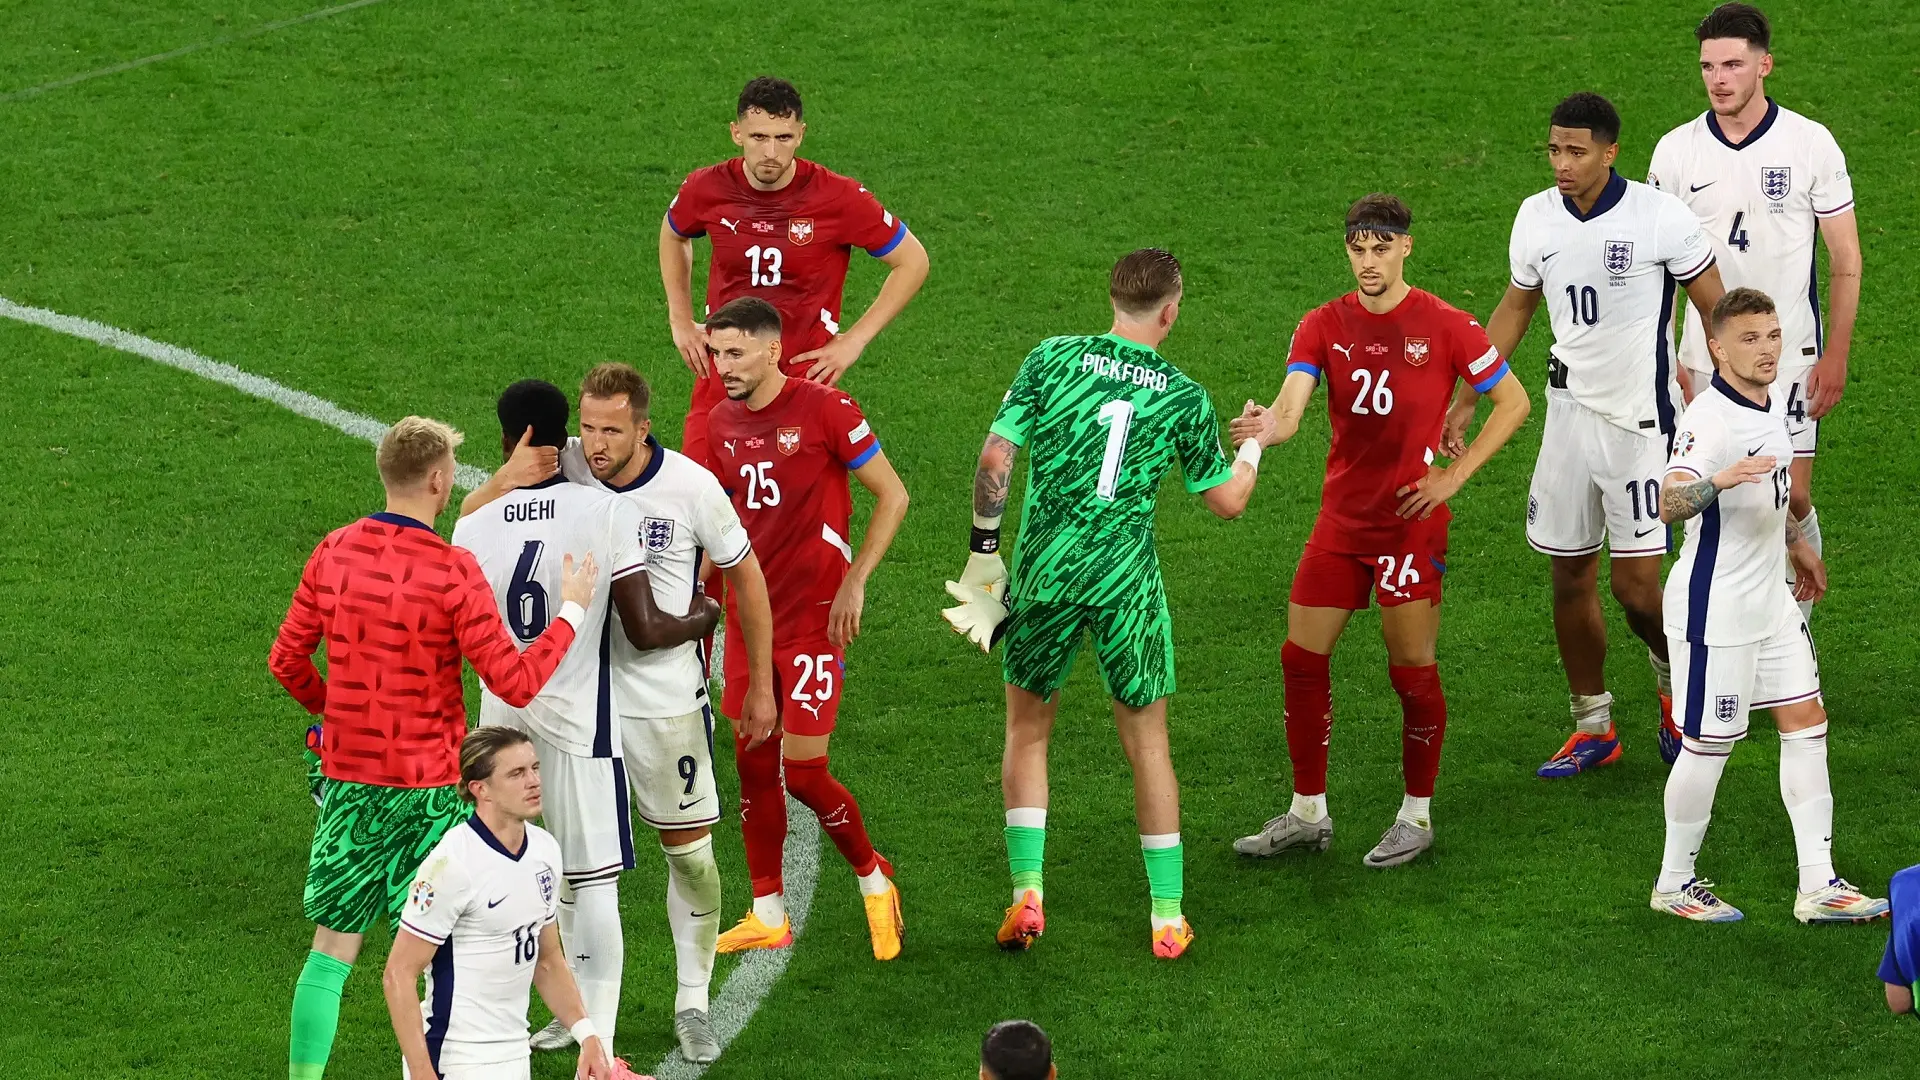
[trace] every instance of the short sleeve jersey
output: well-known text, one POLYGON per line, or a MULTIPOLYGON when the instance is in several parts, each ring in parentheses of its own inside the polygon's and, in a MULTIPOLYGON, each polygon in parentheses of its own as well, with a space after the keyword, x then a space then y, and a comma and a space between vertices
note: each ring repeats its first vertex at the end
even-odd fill
POLYGON ((1713 647, 1738 646, 1770 639, 1801 617, 1789 585, 1785 540, 1792 447, 1783 417, 1743 397, 1717 374, 1683 414, 1667 468, 1687 480, 1707 478, 1747 456, 1772 456, 1777 467, 1769 479, 1724 490, 1702 512, 1686 521, 1684 545, 1666 580, 1663 603, 1665 627, 1670 636, 1713 647))
MULTIPOLYGON (((768 585, 776 644, 824 641, 828 609, 852 561, 849 472, 864 465, 880 452, 880 442, 856 402, 845 392, 819 383, 788 377, 776 397, 757 412, 741 401, 723 400, 709 415, 709 441, 719 476, 756 552, 768 585)), ((728 591, 729 619, 733 618, 733 593, 728 591)))
POLYGON ((577 648, 572 647, 538 695, 522 709, 513 708, 488 691, 482 693, 482 722, 531 729, 565 752, 581 757, 619 757, 619 728, 612 720, 607 637, 619 632, 611 626, 611 582, 646 569, 638 511, 605 493, 554 478, 540 485, 516 490, 461 519, 455 528, 452 543, 471 552, 489 582, 510 633, 522 648, 536 640, 559 608, 563 560, 570 554, 578 561, 591 554, 598 568, 595 588, 577 648))
MULTIPOLYGON (((737 565, 753 552, 746 532, 721 486, 704 467, 648 436, 649 462, 632 484, 611 489, 593 477, 577 439, 570 439, 561 456, 563 474, 572 481, 615 492, 634 514, 656 605, 668 615, 687 615, 699 590, 698 567, 703 553, 723 570, 737 565)), ((609 647, 616 712, 622 715, 655 718, 680 717, 697 711, 707 702, 706 658, 699 640, 645 652, 637 649, 616 628, 609 647)))
POLYGON ((1883 983, 1908 987, 1920 995, 1920 866, 1912 866, 1897 872, 1892 878, 1889 889, 1891 932, 1877 975, 1883 983))
POLYGON ((992 433, 1028 450, 1029 474, 1011 585, 1013 601, 1059 602, 1100 607, 1117 606, 1140 596, 1157 595, 1162 584, 1154 537, 1156 503, 1162 478, 1179 462, 1188 492, 1201 492, 1230 480, 1233 471, 1221 448, 1217 416, 1206 390, 1151 348, 1113 335, 1052 337, 1027 355, 991 426, 992 433))
POLYGON ((682 237, 708 236, 713 247, 705 300, 709 312, 740 296, 755 295, 772 302, 782 315, 782 355, 789 358, 824 345, 839 331, 843 289, 852 248, 861 248, 877 258, 892 252, 906 236, 907 229, 858 181, 803 159, 796 159, 793 179, 778 191, 758 191, 747 180, 741 158, 735 157, 691 173, 666 211, 669 224, 682 237))
POLYGON ((1548 387, 1569 393, 1576 402, 1620 428, 1648 435, 1671 435, 1680 397, 1670 349, 1675 304, 1681 301, 1677 285, 1691 282, 1714 264, 1714 253, 1698 220, 1678 198, 1614 174, 1589 212, 1582 213, 1571 199, 1550 188, 1525 200, 1516 216, 1510 238, 1510 271, 1513 285, 1543 292, 1554 339, 1549 351, 1548 387))
MULTIPOLYGON (((1337 553, 1375 554, 1396 548, 1410 523, 1395 513, 1403 498, 1396 491, 1423 478, 1438 452, 1445 416, 1458 378, 1484 393, 1510 372, 1473 316, 1416 287, 1388 314, 1373 314, 1351 292, 1306 314, 1288 346, 1288 371, 1309 373, 1326 385, 1332 434, 1319 514, 1309 543, 1337 553)), ((1445 521, 1450 512, 1443 504, 1432 515, 1445 521)))
POLYGON ((557 841, 546 831, 530 823, 519 851, 509 851, 476 815, 446 834, 418 870, 403 909, 401 928, 437 947, 427 972, 423 1011, 429 1055, 436 1071, 523 1061, 529 1057, 527 1015, 541 929, 556 920, 562 858, 557 841))
MULTIPOLYGON (((1822 348, 1820 301, 1815 267, 1817 222, 1852 211, 1854 194, 1845 157, 1827 127, 1770 101, 1764 119, 1738 144, 1727 138, 1711 110, 1663 136, 1653 154, 1648 183, 1682 200, 1701 221, 1718 259, 1725 287, 1755 287, 1770 296, 1777 306, 1783 333, 1782 371, 1811 366, 1822 348)), ((1700 314, 1689 305, 1681 343, 1682 360, 1694 371, 1712 371, 1700 314)))

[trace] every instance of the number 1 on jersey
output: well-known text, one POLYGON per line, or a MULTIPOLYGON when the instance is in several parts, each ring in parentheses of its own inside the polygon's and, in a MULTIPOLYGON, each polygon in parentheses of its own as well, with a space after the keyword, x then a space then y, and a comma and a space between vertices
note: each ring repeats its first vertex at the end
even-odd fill
POLYGON ((1097 423, 1109 428, 1096 490, 1097 496, 1104 501, 1112 501, 1116 494, 1118 478, 1133 411, 1131 403, 1123 398, 1106 402, 1098 412, 1097 423))

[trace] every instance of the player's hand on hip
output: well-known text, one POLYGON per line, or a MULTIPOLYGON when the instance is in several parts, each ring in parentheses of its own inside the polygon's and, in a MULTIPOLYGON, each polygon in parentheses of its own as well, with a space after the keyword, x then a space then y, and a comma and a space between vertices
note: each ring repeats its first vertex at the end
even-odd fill
POLYGON ((1777 459, 1770 455, 1745 457, 1713 475, 1711 479, 1715 487, 1721 490, 1727 490, 1744 483, 1758 483, 1769 478, 1775 470, 1777 459))
POLYGON ((1821 419, 1838 404, 1843 394, 1847 377, 1847 356, 1831 351, 1817 362, 1809 373, 1805 385, 1807 415, 1814 420, 1821 419))
POLYGON ((1229 442, 1235 446, 1249 438, 1257 439, 1262 447, 1276 445, 1274 436, 1277 428, 1277 419, 1271 410, 1248 400, 1240 416, 1233 418, 1229 425, 1229 442))
POLYGON ((837 650, 843 650, 857 637, 860 627, 860 619, 864 604, 864 585, 849 577, 841 583, 832 602, 828 622, 828 641, 837 650))
POLYGON ((1827 588, 1827 573, 1822 559, 1809 543, 1803 540, 1788 547, 1789 560, 1795 571, 1794 597, 1798 602, 1816 602, 1823 598, 1827 588))
POLYGON ((786 363, 792 366, 811 363, 806 372, 806 379, 834 387, 844 374, 860 357, 864 349, 864 344, 846 335, 836 335, 823 347, 798 354, 786 363))
POLYGON ((501 478, 512 488, 526 487, 549 480, 560 471, 559 460, 560 451, 557 447, 532 445, 533 428, 529 426, 523 433, 509 457, 500 470, 501 478))
POLYGON ((676 348, 691 371, 699 378, 706 378, 709 373, 708 339, 703 324, 688 322, 672 326, 671 333, 676 348))
POLYGON ((778 717, 777 707, 771 688, 755 684, 748 689, 741 717, 733 721, 736 737, 747 740, 747 749, 756 749, 774 733, 778 717))
POLYGON ((1430 464, 1427 476, 1413 484, 1401 487, 1395 493, 1403 499, 1396 513, 1400 518, 1427 520, 1436 508, 1444 504, 1457 493, 1463 481, 1451 469, 1430 464))
POLYGON ((1464 455, 1467 447, 1466 434, 1476 414, 1477 398, 1474 402, 1458 403, 1450 407, 1446 415, 1441 442, 1441 452, 1450 458, 1457 459, 1464 455))
POLYGON ((597 568, 593 555, 589 554, 577 564, 570 553, 563 557, 561 591, 562 601, 578 603, 584 608, 590 606, 594 595, 597 568))

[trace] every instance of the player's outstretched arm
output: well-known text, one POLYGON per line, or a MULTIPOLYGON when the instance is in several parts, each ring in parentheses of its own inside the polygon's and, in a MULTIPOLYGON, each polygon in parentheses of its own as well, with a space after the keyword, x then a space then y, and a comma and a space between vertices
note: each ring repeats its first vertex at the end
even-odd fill
POLYGON ((637 649, 644 651, 665 648, 704 638, 713 631, 720 613, 718 604, 709 596, 697 595, 686 616, 674 616, 658 607, 647 570, 639 570, 612 582, 611 596, 626 638, 637 649))
POLYGON ((455 548, 459 576, 447 595, 456 638, 461 652, 473 666, 484 685, 509 706, 524 708, 545 685, 586 620, 586 607, 591 603, 597 569, 591 553, 577 565, 571 554, 564 556, 562 572, 562 605, 542 634, 523 652, 517 649, 501 618, 491 587, 470 552, 455 548))
POLYGON ((709 373, 706 336, 702 327, 694 321, 692 297, 693 241, 674 230, 670 215, 663 215, 659 240, 659 263, 667 305, 670 330, 676 349, 695 376, 703 379, 709 373))
POLYGON ((1404 499, 1396 512, 1401 518, 1425 520, 1440 505, 1448 501, 1522 426, 1530 412, 1531 404, 1526 389, 1509 369, 1485 394, 1493 403, 1492 411, 1475 438, 1449 466, 1430 465, 1427 476, 1415 484, 1401 489, 1396 493, 1404 499))
POLYGON ((1859 303, 1863 260, 1854 211, 1819 219, 1819 232, 1829 254, 1829 300, 1822 353, 1808 379, 1806 390, 1808 415, 1815 419, 1821 418, 1839 402, 1846 382, 1851 339, 1859 303))
POLYGON ((589 1018, 576 982, 565 961, 566 954, 555 923, 548 923, 540 932, 533 982, 542 1000, 559 1021, 573 1031, 581 1050, 575 1077, 601 1080, 612 1075, 611 1056, 589 1022, 582 1026, 589 1018))
POLYGON ((397 927, 382 977, 382 986, 392 1026, 410 1074, 416 1080, 437 1080, 424 1034, 424 1024, 418 997, 419 980, 439 947, 402 927, 397 927))
POLYGON ((857 552, 846 575, 838 589, 829 611, 828 641, 837 649, 844 649, 859 633, 866 583, 890 546, 904 520, 909 504, 909 493, 884 453, 876 449, 872 456, 852 473, 876 500, 857 552))
POLYGON ((1772 456, 1748 456, 1707 477, 1698 477, 1690 471, 1671 470, 1662 481, 1660 516, 1664 522, 1670 524, 1696 516, 1719 497, 1720 492, 1744 483, 1758 483, 1771 477, 1777 460, 1772 456))
POLYGON ((871 342, 910 302, 925 282, 930 266, 928 253, 916 236, 909 230, 894 248, 879 258, 891 268, 876 298, 856 323, 821 348, 797 354, 790 363, 811 362, 806 378, 834 386, 871 342))
POLYGON ((1001 435, 989 433, 979 456, 974 483, 973 523, 967 564, 959 580, 945 582, 946 592, 960 604, 941 613, 952 628, 985 651, 990 649, 1007 614, 1005 599, 1009 578, 1000 550, 1001 526, 1009 494, 1012 470, 1020 447, 1001 435))
POLYGON ((1270 408, 1263 408, 1250 400, 1241 415, 1233 418, 1229 425, 1229 439, 1236 447, 1249 438, 1257 439, 1262 448, 1282 444, 1295 435, 1318 382, 1316 376, 1303 371, 1294 371, 1287 374, 1280 392, 1270 408))
POLYGON ((544 482, 560 472, 559 448, 530 445, 533 429, 529 425, 505 463, 480 486, 469 492, 461 503, 459 516, 465 518, 486 505, 520 488, 544 482))
POLYGON ((772 734, 778 716, 773 687, 772 620, 766 581, 756 555, 750 553, 737 563, 723 570, 729 588, 733 593, 748 657, 749 685, 742 716, 733 719, 736 735, 748 739, 748 749, 756 748, 772 734))
MULTIPOLYGON (((1541 289, 1523 289, 1510 283, 1486 325, 1489 342, 1498 352, 1502 360, 1510 363, 1514 354, 1542 300, 1541 289)), ((1457 388, 1443 428, 1441 452, 1450 458, 1461 459, 1467 451, 1466 435, 1476 413, 1481 394, 1463 380, 1457 388)))

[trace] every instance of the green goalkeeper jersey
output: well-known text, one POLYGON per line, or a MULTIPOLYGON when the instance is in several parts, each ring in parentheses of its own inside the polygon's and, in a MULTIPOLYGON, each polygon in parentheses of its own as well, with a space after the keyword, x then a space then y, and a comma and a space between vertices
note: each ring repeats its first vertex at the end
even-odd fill
POLYGON ((1017 551, 1012 572, 1011 600, 1113 606, 1161 587, 1154 541, 1154 517, 1160 482, 1178 458, 1188 492, 1200 492, 1230 480, 1233 468, 1221 449, 1216 414, 1206 390, 1150 348, 1112 335, 1052 337, 1027 355, 990 431, 1028 450, 1029 473, 1017 551))

